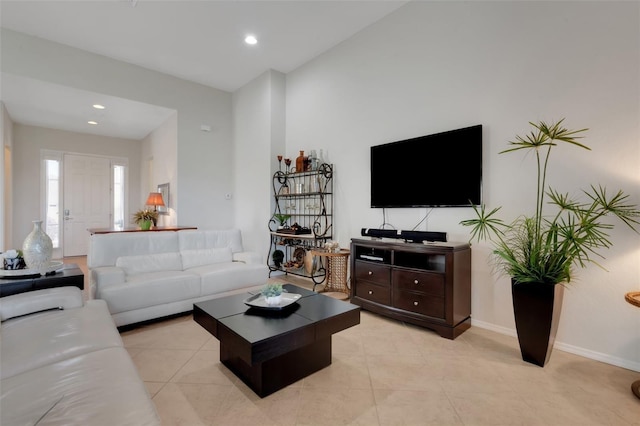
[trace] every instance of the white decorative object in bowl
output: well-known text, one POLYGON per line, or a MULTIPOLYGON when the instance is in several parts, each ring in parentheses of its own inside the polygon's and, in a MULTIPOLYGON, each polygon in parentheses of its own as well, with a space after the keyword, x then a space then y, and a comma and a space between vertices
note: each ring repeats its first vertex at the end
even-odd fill
POLYGON ((46 234, 42 228, 42 220, 37 220, 33 222, 34 226, 32 232, 25 238, 23 245, 23 256, 28 269, 41 272, 50 266, 52 255, 53 247, 51 238, 46 234))
POLYGON ((279 305, 282 299, 282 294, 280 294, 280 295, 268 297, 265 297, 265 301, 267 305, 271 306, 275 306, 279 305))

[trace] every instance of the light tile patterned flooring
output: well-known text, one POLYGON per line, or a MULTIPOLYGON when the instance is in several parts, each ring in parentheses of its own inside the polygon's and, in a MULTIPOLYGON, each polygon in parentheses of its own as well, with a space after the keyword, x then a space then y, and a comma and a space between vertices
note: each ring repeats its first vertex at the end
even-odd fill
POLYGON ((436 333, 363 311, 361 315, 361 324, 334 335, 332 365, 264 399, 258 397, 219 362, 219 342, 192 320, 190 315, 137 328, 120 334, 159 411, 163 425, 489 425, 640 425, 640 401, 630 392, 630 384, 640 377, 639 373, 581 357, 555 349, 548 365, 542 368, 523 362, 515 338, 476 327, 472 328, 453 341, 439 337, 436 333))

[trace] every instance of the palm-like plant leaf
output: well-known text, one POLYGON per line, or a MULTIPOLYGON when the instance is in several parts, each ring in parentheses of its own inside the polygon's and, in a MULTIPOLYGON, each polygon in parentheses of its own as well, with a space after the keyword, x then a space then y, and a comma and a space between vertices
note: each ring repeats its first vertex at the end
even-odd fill
POLYGON ((500 270, 519 283, 536 282, 551 284, 571 281, 573 267, 584 267, 591 263, 599 265, 593 257, 603 258, 598 250, 612 247, 607 231, 614 227, 604 219, 613 216, 637 233, 636 225, 640 225, 640 211, 636 205, 630 203, 628 195, 619 190, 611 197, 602 186, 591 186, 589 191, 583 191, 589 202, 579 202, 568 195, 546 187, 546 172, 551 150, 559 142, 564 142, 580 148, 591 149, 578 141, 587 129, 569 130, 562 125, 563 119, 553 123, 530 123, 534 129, 524 137, 516 136, 515 141, 509 142, 510 148, 501 152, 506 153, 526 149, 534 149, 537 163, 537 189, 535 202, 536 214, 530 217, 522 216, 509 225, 496 216, 501 207, 487 211, 485 206, 474 207, 475 218, 461 221, 462 225, 471 227, 471 240, 489 240, 495 242, 493 252, 500 270), (547 217, 543 212, 544 205, 555 207, 556 213, 547 217), (549 203, 545 204, 545 196, 549 197, 549 203), (546 148, 545 152, 541 153, 541 148, 546 148))

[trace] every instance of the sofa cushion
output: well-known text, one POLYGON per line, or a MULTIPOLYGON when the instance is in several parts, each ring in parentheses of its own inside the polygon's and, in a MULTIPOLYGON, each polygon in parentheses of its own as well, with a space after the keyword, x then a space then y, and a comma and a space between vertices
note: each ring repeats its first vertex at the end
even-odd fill
POLYGON ((2 379, 36 368, 86 353, 110 347, 122 347, 122 341, 107 308, 106 303, 102 300, 89 300, 83 307, 39 313, 12 319, 4 322, 2 330, 2 344, 0 348, 0 371, 2 379))
POLYGON ((0 425, 136 425, 160 425, 160 419, 134 364, 124 347, 102 349, 77 356, 25 372, 2 380, 0 400, 0 425))
POLYGON ((83 305, 83 299, 81 290, 76 287, 59 287, 16 294, 3 298, 0 304, 0 320, 5 321, 12 318, 53 309, 65 309, 78 308, 83 305))
POLYGON ((96 297, 106 300, 109 310, 112 314, 193 298, 200 296, 200 276, 184 271, 159 271, 139 274, 128 276, 126 282, 119 285, 112 285, 99 288, 97 292, 96 297))
POLYGON ((186 230, 178 231, 178 243, 180 251, 199 249, 230 247, 233 253, 243 252, 242 238, 240 229, 231 229, 229 230, 186 230))
POLYGON ((182 265, 185 270, 196 267, 201 266, 218 263, 229 262, 233 262, 233 255, 230 247, 226 247, 222 248, 214 248, 190 250, 181 251, 182 265))
POLYGON ((167 253, 129 256, 118 257, 116 261, 116 266, 122 268, 127 275, 132 275, 151 272, 166 271, 181 271, 183 267, 180 253, 175 252, 171 253, 167 253))
POLYGON ((201 275, 202 296, 211 295, 244 288, 263 285, 267 282, 267 276, 264 265, 260 264, 246 264, 239 262, 223 263, 203 266, 191 269, 190 271, 201 275))
POLYGON ((152 254, 178 252, 178 238, 175 231, 154 231, 152 232, 128 232, 104 234, 94 234, 90 236, 89 245, 89 249, 87 257, 87 265, 90 269, 103 266, 114 266, 118 257, 148 254, 152 254))

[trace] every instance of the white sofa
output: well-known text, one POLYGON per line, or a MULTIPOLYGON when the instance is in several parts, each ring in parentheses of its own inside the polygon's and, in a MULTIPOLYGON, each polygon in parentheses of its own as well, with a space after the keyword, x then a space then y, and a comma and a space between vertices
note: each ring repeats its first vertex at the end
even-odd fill
POLYGON ((19 425, 160 425, 160 420, 155 407, 120 337, 104 301, 92 300, 83 303, 82 291, 75 287, 62 287, 12 295, 0 299, 1 336, 0 359, 0 424, 8 426, 19 425))
POLYGON ((194 302, 257 289, 263 286, 268 278, 268 268, 261 255, 244 251, 240 229, 226 230, 196 230, 131 232, 90 235, 87 265, 90 270, 90 284, 92 297, 105 300, 117 327, 175 314, 192 311, 194 302))

